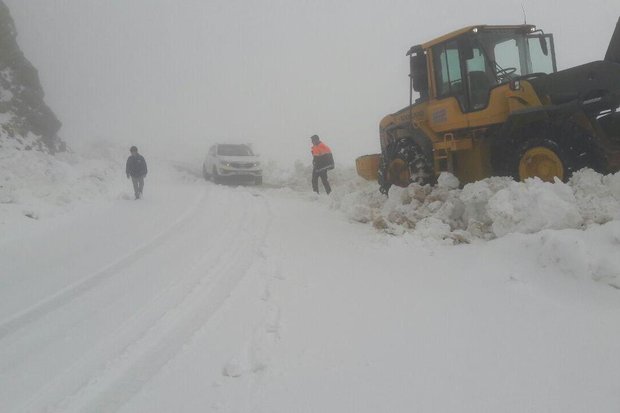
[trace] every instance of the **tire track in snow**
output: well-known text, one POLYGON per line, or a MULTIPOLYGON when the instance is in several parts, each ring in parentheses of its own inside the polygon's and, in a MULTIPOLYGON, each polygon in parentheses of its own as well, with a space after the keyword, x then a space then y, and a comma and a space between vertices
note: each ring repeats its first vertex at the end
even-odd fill
MULTIPOLYGON (((170 360, 174 357, 193 336, 223 304, 255 260, 259 248, 264 239, 270 219, 263 216, 268 215, 265 210, 255 211, 256 202, 247 202, 242 217, 229 217, 237 226, 231 231, 191 269, 193 282, 180 296, 170 297, 174 292, 164 291, 158 299, 130 320, 126 321, 115 333, 42 390, 23 407, 27 410, 48 409, 62 411, 113 411, 119 408, 135 394, 170 360), (64 400, 58 400, 58 394, 64 394, 64 400), (210 270, 204 269, 215 261, 210 270)), ((265 197, 259 197, 261 205, 266 206, 265 197)), ((243 193, 244 198, 252 195, 243 193)))
MULTIPOLYGON (((181 304, 169 312, 144 336, 123 354, 119 358, 120 363, 107 369, 104 376, 99 379, 104 385, 104 391, 99 393, 93 398, 88 397, 86 403, 80 403, 76 406, 69 406, 70 410, 84 412, 98 412, 104 410, 116 411, 135 394, 173 358, 194 335, 222 306, 257 258, 259 247, 263 244, 269 222, 260 222, 260 212, 252 209, 249 220, 245 220, 244 229, 250 226, 256 235, 252 236, 245 230, 247 238, 224 256, 219 265, 208 272, 213 278, 212 282, 203 283, 191 292, 181 304), (260 230, 256 231, 256 224, 260 224, 260 230), (177 321, 182 316, 182 322, 177 321)), ((95 391, 101 386, 95 385, 95 391)))
POLYGON ((169 238, 180 231, 184 226, 197 211, 206 198, 206 190, 197 198, 191 207, 187 209, 185 213, 166 229, 154 238, 118 260, 93 273, 66 287, 36 304, 0 322, 0 340, 14 333, 27 325, 64 306, 76 298, 92 289, 104 281, 116 275, 119 271, 135 262, 159 246, 164 244, 169 238))

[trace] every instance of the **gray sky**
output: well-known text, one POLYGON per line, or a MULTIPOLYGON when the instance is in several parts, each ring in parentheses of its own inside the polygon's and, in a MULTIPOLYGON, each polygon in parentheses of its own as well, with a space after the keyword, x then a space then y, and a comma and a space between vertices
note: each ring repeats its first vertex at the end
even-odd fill
POLYGON ((528 22, 554 34, 559 67, 564 68, 602 58, 620 13, 619 0, 564 0, 429 1, 399 0, 374 1, 192 0, 5 0, 16 21, 20 46, 39 71, 49 104, 64 124, 61 134, 70 144, 82 140, 104 139, 139 145, 144 153, 165 153, 172 159, 198 159, 213 141, 253 141, 266 158, 291 161, 309 158, 309 136, 317 132, 333 149, 337 162, 350 163, 356 156, 378 151, 378 123, 383 116, 408 104, 408 61, 404 55, 411 45, 424 42, 454 29, 473 24, 523 24, 522 3, 526 9, 528 22))

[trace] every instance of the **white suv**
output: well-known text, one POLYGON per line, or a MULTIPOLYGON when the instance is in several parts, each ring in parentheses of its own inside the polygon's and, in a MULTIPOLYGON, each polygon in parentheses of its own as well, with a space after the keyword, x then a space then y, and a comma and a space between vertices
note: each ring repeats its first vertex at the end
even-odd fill
POLYGON ((245 144, 216 144, 210 148, 203 164, 203 175, 206 180, 210 178, 216 183, 220 183, 226 178, 253 182, 258 185, 262 184, 262 171, 259 157, 254 154, 250 146, 245 144))

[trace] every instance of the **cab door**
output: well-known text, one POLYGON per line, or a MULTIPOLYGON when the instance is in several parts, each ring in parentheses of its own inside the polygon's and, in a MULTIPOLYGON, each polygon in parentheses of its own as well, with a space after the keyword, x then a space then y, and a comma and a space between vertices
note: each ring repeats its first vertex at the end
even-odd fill
POLYGON ((535 34, 533 35, 527 36, 528 48, 527 47, 528 54, 527 58, 528 72, 531 73, 544 73, 549 74, 557 72, 557 66, 554 46, 553 35, 549 34, 535 34))
POLYGON ((467 89, 463 75, 463 68, 461 54, 457 40, 455 39, 432 47, 430 52, 433 65, 434 93, 436 97, 429 102, 428 113, 429 122, 432 129, 436 132, 445 132, 468 127, 467 120, 464 114, 468 107, 467 89))

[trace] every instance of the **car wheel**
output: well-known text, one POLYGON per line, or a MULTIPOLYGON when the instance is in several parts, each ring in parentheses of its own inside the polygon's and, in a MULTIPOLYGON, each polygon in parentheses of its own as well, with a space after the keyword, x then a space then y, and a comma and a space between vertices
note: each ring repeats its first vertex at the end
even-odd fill
POLYGON ((263 181, 262 175, 261 177, 256 177, 255 180, 255 185, 262 185, 263 181))
POLYGON ((214 166, 213 169, 211 176, 214 183, 218 184, 221 182, 221 178, 219 174, 218 175, 217 170, 214 166))
POLYGON ((207 180, 209 179, 209 175, 206 169, 206 165, 204 164, 203 163, 202 170, 202 174, 204 179, 207 180))

